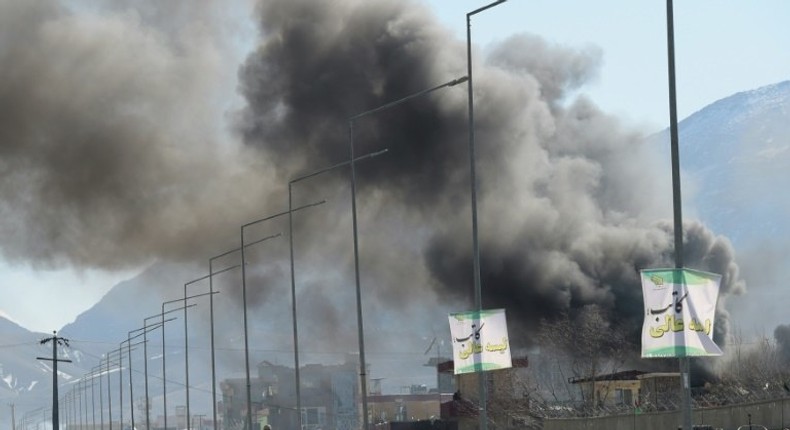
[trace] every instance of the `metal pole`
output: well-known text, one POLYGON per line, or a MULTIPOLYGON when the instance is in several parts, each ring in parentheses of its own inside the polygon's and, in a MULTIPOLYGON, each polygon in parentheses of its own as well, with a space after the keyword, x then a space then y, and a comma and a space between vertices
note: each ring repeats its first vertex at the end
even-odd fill
MULTIPOLYGON (((162 365, 163 375, 162 379, 163 385, 163 395, 164 417, 165 430, 167 429, 167 400, 166 377, 166 366, 165 359, 166 355, 165 342, 165 328, 163 324, 162 331, 162 365)), ((164 321, 165 309, 166 305, 173 303, 184 301, 185 304, 187 299, 207 295, 205 294, 199 294, 188 297, 166 301, 162 303, 161 314, 160 314, 162 321, 164 321)), ((170 310, 173 311, 184 309, 189 306, 185 306, 170 310)))
MULTIPOLYGON (((215 351, 215 341, 214 318, 214 307, 213 294, 212 294, 209 296, 210 314, 210 337, 211 359, 211 369, 212 391, 212 413, 214 430, 219 430, 217 427, 217 403, 216 380, 215 351)), ((209 259, 209 292, 213 293, 213 274, 212 259, 209 259)))
POLYGON ((123 425, 123 371, 122 367, 123 359, 123 353, 122 346, 124 342, 123 340, 119 345, 118 354, 118 361, 119 383, 119 426, 120 430, 124 430, 123 425))
POLYGON ((77 401, 77 393, 73 389, 66 395, 69 399, 69 407, 70 405, 69 414, 69 418, 67 421, 70 426, 77 427, 78 418, 77 415, 78 408, 77 401))
MULTIPOLYGON (((82 381, 78 381, 77 385, 77 389, 79 392, 79 407, 80 411, 79 414, 79 418, 80 430, 84 430, 84 425, 85 423, 83 419, 83 405, 84 386, 84 382, 82 381), (80 382, 82 382, 83 388, 81 391, 80 389, 80 382)), ((87 406, 87 400, 84 405, 87 406)))
POLYGON ((356 164, 354 142, 354 121, 359 118, 391 108, 407 101, 427 94, 442 88, 456 85, 466 81, 469 77, 463 77, 426 89, 353 116, 348 119, 349 146, 351 174, 352 225, 353 239, 354 262, 356 305, 358 336, 360 379, 360 383, 362 406, 362 428, 367 430, 368 418, 367 382, 364 338, 364 330, 361 297, 361 287, 359 263, 358 229, 356 195, 356 164))
MULTIPOLYGON (((164 430, 168 430, 167 423, 167 417, 168 413, 167 409, 166 386, 166 359, 165 334, 166 328, 164 324, 162 327, 162 374, 163 396, 163 406, 164 426, 164 430)), ((163 303, 161 307, 161 319, 163 322, 165 311, 164 312, 165 304, 163 303)))
MULTIPOLYGON (((145 381, 144 388, 145 393, 146 423, 146 430, 150 430, 150 397, 149 393, 148 370, 147 334, 148 330, 147 329, 143 331, 144 366, 144 377, 145 381)), ((161 318, 159 314, 144 318, 144 328, 149 327, 148 320, 154 318, 161 318)), ((171 320, 164 320, 166 321, 161 321, 151 326, 154 329, 161 326, 164 331, 164 323, 171 320)))
POLYGON ((127 352, 129 383, 129 393, 130 411, 130 420, 131 430, 135 430, 134 412, 133 381, 131 351, 131 332, 129 332, 127 336, 127 352))
MULTIPOLYGON (((141 343, 144 345, 144 353, 147 354, 146 347, 147 340, 145 336, 148 328, 149 327, 145 326, 144 327, 137 329, 128 332, 126 341, 127 345, 128 373, 129 373, 130 409, 130 421, 132 430, 135 430, 134 410, 133 381, 132 374, 133 376, 132 368, 131 351, 132 353, 131 345, 132 347, 131 341, 136 338, 142 336, 144 337, 143 341, 135 344, 135 346, 141 343), (143 331, 142 332, 132 337, 132 333, 143 331)), ((122 362, 121 357, 118 361, 122 362)))
MULTIPOLYGON (((187 286, 206 279, 210 279, 213 275, 211 272, 210 274, 190 281, 184 284, 184 304, 183 308, 184 314, 185 350, 185 373, 186 407, 186 417, 187 427, 189 427, 190 419, 190 407, 189 370, 188 321, 188 312, 187 299, 198 296, 187 297, 187 286)), ((210 302, 212 317, 212 334, 213 332, 213 297, 214 291, 210 289, 208 294, 212 300, 210 302)), ((238 265, 221 270, 220 273, 234 269, 238 267, 238 265)), ((213 366, 213 342, 212 344, 212 368, 213 366)), ((187 430, 192 430, 188 428, 187 430)))
MULTIPOLYGON (((301 408, 300 381, 298 345, 297 314, 295 283, 295 265, 293 253, 293 228, 292 213, 296 210, 291 210, 292 204, 292 184, 350 164, 352 170, 352 214, 354 226, 355 250, 355 269, 358 269, 358 263, 356 244, 356 213, 353 169, 356 161, 372 158, 387 152, 385 149, 354 158, 352 141, 351 156, 349 160, 303 175, 289 181, 289 216, 291 272, 292 316, 294 343, 294 352, 297 406, 297 420, 300 428, 302 427, 301 408)), ((366 387, 364 365, 364 344, 360 344, 360 359, 362 368, 361 375, 361 387, 362 393, 366 393, 366 387)), ((363 408, 363 415, 367 417, 367 402, 366 395, 362 395, 363 408)), ((357 295, 359 299, 358 270, 356 270, 357 288, 357 295)), ((360 340, 362 343, 362 327, 358 324, 360 331, 360 340)), ((349 121, 350 126, 353 122, 354 116, 349 121)), ((361 312, 358 299, 358 313, 361 312)))
MULTIPOLYGON (((145 359, 144 362, 145 386, 146 412, 146 430, 150 430, 150 411, 149 394, 148 371, 148 367, 147 336, 148 328, 151 327, 151 331, 161 326, 164 338, 165 323, 174 320, 175 318, 165 320, 163 319, 164 315, 180 310, 180 308, 170 310, 161 314, 154 315, 144 318, 143 342, 145 359), (160 318, 160 321, 152 325, 148 325, 148 319, 160 318)), ((164 343, 162 347, 164 357, 164 343)), ((163 375, 163 381, 164 379, 164 373, 163 375)))
POLYGON ((107 358, 107 381, 108 403, 108 412, 109 430, 112 430, 112 410, 111 387, 110 364, 110 354, 108 351, 107 358))
MULTIPOLYGON (((211 338, 212 360, 212 387, 213 411, 213 420, 216 426, 217 421, 216 379, 215 356, 215 342, 213 310, 213 296, 210 296, 211 316, 211 338)), ((224 269, 218 272, 213 272, 213 262, 217 259, 231 254, 238 251, 244 250, 240 247, 225 252, 209 259, 209 290, 213 293, 213 275, 220 274, 228 269, 224 269)), ((277 237, 281 236, 281 232, 243 245, 244 248, 248 247, 261 242, 277 237)), ((325 200, 298 208, 293 210, 295 211, 325 203, 325 200)), ((246 290, 246 283, 244 273, 244 269, 242 266, 243 290, 246 290)), ((268 217, 262 220, 255 221, 247 225, 248 226, 269 219, 268 217)), ((243 303, 246 309, 246 298, 243 303)), ((279 216, 283 214, 278 214, 274 216, 279 216)), ((245 330, 245 339, 246 337, 246 328, 245 330)), ((243 251, 242 253, 242 261, 243 259, 243 251)), ((247 352, 245 349, 245 357, 247 352)), ((239 265, 233 266, 238 267, 239 265)))
POLYGON ((92 430, 96 430, 96 425, 95 402, 95 368, 91 369, 92 374, 91 381, 91 395, 92 415, 92 430))
POLYGON ((185 367, 185 389, 186 411, 185 409, 186 417, 186 430, 192 430, 190 427, 190 401, 189 378, 189 348, 188 321, 187 296, 187 287, 188 283, 184 283, 184 307, 183 311, 184 317, 184 323, 185 367))
POLYGON ((100 426, 102 430, 104 429, 104 424, 103 417, 104 419, 103 400, 103 382, 102 378, 103 370, 103 364, 100 359, 99 370, 99 384, 100 398, 99 396, 100 404, 100 426))
MULTIPOLYGON (((85 399, 85 410, 84 408, 85 416, 85 425, 87 426, 89 421, 88 406, 88 399, 87 386, 86 382, 83 382, 83 391, 85 399)), ((95 429, 90 429, 93 430, 95 429)))
MULTIPOLYGON (((148 371, 148 363, 147 340, 147 330, 144 330, 143 335, 144 366, 144 382, 146 417, 146 430, 150 430, 150 413, 149 394, 148 371)), ((147 325, 147 319, 144 319, 144 327, 148 326, 147 325)))
MULTIPOLYGON (((466 14, 467 36, 467 65, 468 87, 468 110, 469 118, 468 123, 470 170, 472 225, 473 257, 474 299, 475 308, 478 312, 482 310, 482 295, 478 230, 477 188, 474 110, 473 74, 471 40, 471 16, 505 2, 507 0, 499 0, 466 14)), ((480 400, 479 412, 480 410, 479 425, 481 430, 487 429, 487 389, 485 381, 485 373, 481 371, 478 374, 478 388, 480 400)))
POLYGON ((295 284, 295 279, 293 235, 292 196, 292 182, 289 182, 288 193, 289 248, 291 283, 292 311, 292 324, 294 352, 295 380, 296 409, 297 415, 297 429, 303 429, 301 400, 300 367, 299 361, 298 338, 297 311, 295 284))
MULTIPOLYGON (((279 213, 256 220, 242 225, 240 229, 240 239, 241 245, 238 249, 241 254, 242 278, 243 317, 244 321, 244 340, 245 364, 247 414, 245 424, 246 430, 252 430, 252 424, 251 413, 252 409, 251 392, 251 381, 249 359, 248 324, 247 307, 247 298, 245 248, 252 244, 245 244, 244 237, 244 229, 253 225, 282 216, 287 215, 295 211, 310 207, 320 205, 326 201, 321 201, 303 206, 299 208, 279 213)), ((225 255, 233 251, 228 251, 225 255)), ((252 243, 263 241, 261 240, 252 243)), ((279 234, 274 236, 276 238, 279 234)))
POLYGON ((245 430, 253 430, 251 418, 251 410, 252 406, 251 397, 251 384, 249 358, 248 323, 247 307, 246 268, 244 234, 244 226, 242 225, 240 229, 240 238, 241 244, 240 249, 241 255, 242 277, 242 291, 243 313, 243 328, 244 336, 245 366, 246 388, 246 392, 247 412, 245 418, 245 430))
POLYGON ((349 139, 350 145, 351 171, 352 221, 353 243, 356 299, 356 307, 358 332, 360 379, 362 406, 362 418, 361 425, 363 430, 367 430, 368 419, 367 384, 366 365, 364 344, 363 321, 361 302, 361 293, 359 267, 358 234, 356 200, 356 170, 354 161, 353 128, 353 121, 349 121, 349 139))
MULTIPOLYGON (((684 265, 683 256, 683 236, 681 190, 679 159, 679 144, 676 99, 674 38, 673 5, 672 0, 666 0, 667 14, 668 77, 669 97, 671 153, 674 227, 674 239, 675 269, 682 269, 684 265)), ((679 365, 681 376, 682 408, 682 423, 684 430, 692 430, 692 422, 690 376, 690 360, 688 356, 679 358, 679 365)))

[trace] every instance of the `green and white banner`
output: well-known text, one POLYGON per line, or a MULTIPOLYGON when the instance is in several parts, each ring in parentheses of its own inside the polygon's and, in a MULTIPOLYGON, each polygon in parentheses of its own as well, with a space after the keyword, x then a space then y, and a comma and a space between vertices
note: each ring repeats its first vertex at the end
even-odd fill
POLYGON ((469 311, 449 314, 449 319, 452 342, 455 374, 470 373, 474 372, 508 368, 512 367, 509 341, 504 308, 494 310, 469 311))
POLYGON ((643 292, 645 317, 642 332, 642 358, 707 356, 719 356, 723 354, 719 347, 712 341, 716 306, 718 295, 721 275, 684 268, 685 269, 648 269, 640 271, 643 292))

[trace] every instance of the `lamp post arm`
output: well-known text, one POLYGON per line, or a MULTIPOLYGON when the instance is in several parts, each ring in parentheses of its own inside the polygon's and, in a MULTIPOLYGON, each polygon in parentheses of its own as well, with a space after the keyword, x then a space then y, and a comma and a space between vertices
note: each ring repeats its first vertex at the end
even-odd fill
POLYGON ((485 6, 479 8, 468 13, 467 12, 467 17, 470 17, 476 14, 498 5, 508 0, 499 0, 497 1, 492 3, 485 6))
MULTIPOLYGON (((302 428, 301 403, 301 394, 298 334, 295 268, 293 234, 293 213, 297 209, 291 209, 293 200, 292 195, 293 184, 350 164, 353 176, 354 167, 356 162, 375 157, 389 151, 385 149, 354 158, 352 151, 350 159, 297 177, 290 180, 288 184, 288 200, 289 210, 283 214, 288 214, 289 218, 289 241, 291 284, 292 312, 292 324, 294 348, 294 365, 296 408, 298 412, 297 417, 297 428, 302 428)), ((352 212, 355 216, 354 182, 352 180, 352 212)), ((251 423, 248 423, 248 430, 252 430, 251 423)), ((248 382, 247 390, 249 400, 249 384, 248 382)))
MULTIPOLYGON (((297 211, 303 209, 320 205, 326 202, 326 199, 318 202, 312 203, 296 208, 295 208, 290 211, 286 211, 275 214, 264 218, 249 222, 241 226, 242 230, 247 227, 266 221, 282 216, 288 215, 289 213, 297 211)), ((237 248, 223 255, 236 251, 241 250, 241 248, 237 248)), ((247 247, 252 244, 245 244, 243 248, 247 247)))
MULTIPOLYGON (((289 189, 292 184, 301 181, 344 166, 350 165, 353 163, 378 156, 384 154, 388 152, 387 148, 381 150, 363 155, 352 160, 347 160, 322 169, 317 170, 306 174, 304 174, 289 181, 289 189)), ((283 213, 287 214, 288 212, 283 213)))
POLYGON ((469 79, 467 75, 462 77, 458 78, 433 87, 428 89, 423 90, 404 97, 400 99, 387 103, 378 107, 349 117, 348 121, 351 122, 362 117, 382 111, 386 110, 415 98, 417 98, 440 89, 456 85, 465 82, 469 79))
MULTIPOLYGON (((505 2, 507 0, 498 0, 466 14, 467 38, 468 116, 469 155, 470 169, 471 209, 473 260, 474 309, 478 311, 482 310, 482 296, 481 275, 478 230, 477 187, 474 109, 473 73, 471 41, 471 17, 486 10, 505 2)), ((478 390, 480 402, 479 411, 479 430, 488 430, 487 401, 488 395, 484 377, 482 373, 478 373, 478 390)))

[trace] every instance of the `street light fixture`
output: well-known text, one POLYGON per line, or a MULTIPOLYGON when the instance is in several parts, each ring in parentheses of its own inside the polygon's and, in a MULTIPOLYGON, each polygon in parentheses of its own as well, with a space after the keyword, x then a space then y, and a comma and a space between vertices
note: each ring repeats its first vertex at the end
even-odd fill
MULTIPOLYGON (((105 355, 106 360, 107 378, 107 383, 108 405, 108 414, 109 430, 112 430, 112 405, 111 384, 110 365, 111 367, 110 357, 114 355, 118 354, 122 351, 119 349, 109 351, 105 355)), ((119 370, 120 372, 120 364, 121 358, 119 355, 118 362, 119 370)))
MULTIPOLYGON (((672 0, 666 0, 667 18, 667 43, 668 65, 669 110, 670 118, 670 139, 673 203, 674 251, 675 269, 682 269, 684 265, 682 207, 679 153, 679 137, 677 113, 675 62, 673 4, 672 0)), ((691 430, 693 418, 691 408, 690 365, 690 357, 679 357, 679 368, 681 376, 681 400, 682 404, 681 423, 684 430, 691 430)))
MULTIPOLYGON (((127 339, 120 342, 118 352, 119 356, 118 360, 119 386, 119 410, 120 414, 119 421, 119 425, 121 428, 123 430, 123 370, 122 366, 123 362, 123 344, 126 343, 127 345, 127 356, 128 364, 131 369, 131 356, 132 346, 136 346, 141 343, 137 343, 133 345, 131 343, 131 339, 127 339)), ((131 370, 130 372, 130 390, 131 388, 131 370)), ((132 408, 132 414, 133 412, 133 406, 132 408)))
MULTIPOLYGON (((474 301, 475 308, 478 312, 482 310, 482 296, 479 243, 478 234, 477 184, 476 175, 475 134, 474 119, 472 53, 471 44, 471 17, 486 10, 505 2, 507 0, 499 0, 481 7, 466 14, 467 36, 467 65, 468 87, 468 122, 471 198, 472 223, 473 257, 474 301)), ((478 371, 478 385, 480 401, 480 407, 479 425, 481 430, 487 430, 487 395, 484 374, 478 371)))
POLYGON ((253 221, 246 223, 240 227, 240 248, 238 248, 241 254, 242 278, 243 325, 244 337, 245 367, 247 412, 245 429, 249 430, 253 430, 252 423, 251 379, 250 374, 248 329, 247 302, 246 272, 245 249, 249 245, 245 244, 244 230, 250 226, 270 220, 281 216, 288 215, 296 211, 320 205, 326 202, 324 201, 308 204, 295 209, 290 209, 286 212, 282 212, 253 221))
MULTIPOLYGON (((130 337, 130 331, 126 336, 126 340, 121 341, 121 345, 126 344, 126 357, 129 374, 129 414, 131 417, 131 421, 132 429, 134 429, 134 391, 132 388, 132 346, 136 346, 143 342, 139 342, 133 345, 131 341, 139 336, 130 337)), ((118 370, 118 376, 120 396, 121 414, 120 425, 123 430, 123 369, 121 366, 118 370)), ((123 360, 121 356, 121 363, 123 360)))
MULTIPOLYGON (((144 337, 142 341, 144 352, 144 365, 146 369, 145 375, 146 381, 146 408, 148 408, 147 398, 148 394, 147 389, 147 338, 146 333, 155 329, 161 326, 166 322, 174 320, 176 318, 172 318, 167 320, 150 325, 146 325, 144 320, 144 326, 142 327, 128 332, 127 339, 128 350, 129 382, 130 399, 131 421, 131 428, 135 430, 134 411, 134 403, 131 353, 131 340, 135 339, 141 336, 144 337), (136 335, 132 336, 132 333, 137 333, 136 335)), ((146 423, 146 430, 148 430, 148 420, 146 423)))
MULTIPOLYGON (((216 425, 218 419, 217 415, 216 380, 215 353, 215 340, 213 306, 213 294, 210 298, 211 351, 211 359, 212 387, 213 421, 216 425)), ((225 271, 224 269, 214 273, 213 265, 216 260, 241 250, 243 248, 236 248, 209 258, 209 292, 213 292, 213 275, 221 273, 225 271)), ((281 232, 277 234, 265 237, 244 245, 245 248, 270 239, 281 236, 281 232)), ((322 204, 326 201, 322 201, 315 204, 316 205, 322 204)), ((245 331, 245 339, 246 337, 246 329, 245 331)), ((298 210, 304 207, 296 209, 298 210)), ((233 266, 238 267, 239 265, 233 266)))
MULTIPOLYGON (((302 428, 300 377, 300 371, 298 347, 298 336, 297 313, 295 285, 295 268, 293 250, 293 220, 292 213, 296 210, 291 210, 292 204, 292 188, 293 184, 332 170, 349 165, 353 167, 355 162, 374 157, 386 153, 387 149, 379 151, 362 156, 355 159, 353 157, 349 160, 303 175, 289 181, 288 189, 289 197, 289 210, 287 213, 289 216, 289 239, 290 257, 292 308, 292 321, 293 327, 294 349, 295 379, 296 381, 295 390, 297 406, 297 420, 299 428, 302 428)), ((354 195, 352 187, 352 196, 354 195)))
POLYGON ((100 426, 103 430, 104 419, 103 400, 103 383, 102 379, 103 371, 103 365, 100 360, 98 367, 99 385, 99 398, 100 426))
MULTIPOLYGON (((144 362, 145 396, 146 406, 146 430, 150 430, 150 403, 148 375, 148 363, 147 340, 147 332, 150 330, 143 330, 143 346, 145 359, 144 362)), ((177 311, 181 309, 173 309, 161 314, 157 314, 144 318, 144 328, 151 328, 151 330, 161 327, 164 333, 165 323, 177 319, 175 318, 163 319, 165 314, 168 314, 177 311), (147 321, 154 318, 158 318, 161 320, 151 325, 149 325, 147 321)), ((189 305, 193 307, 197 305, 189 305)), ((164 343, 163 345, 163 352, 164 350, 164 343)))
MULTIPOLYGON (((164 325, 162 328, 162 366, 163 404, 164 426, 167 429, 167 409, 166 368, 166 360, 165 337, 166 331, 164 325)), ((166 305, 183 301, 185 303, 187 298, 192 298, 188 297, 186 298, 176 299, 168 301, 162 302, 160 316, 163 321, 164 319, 166 305)), ((186 305, 178 308, 172 309, 170 311, 176 311, 188 306, 186 305)), ((200 294, 191 297, 197 297, 207 295, 205 294, 200 294)), ((192 307, 196 305, 188 305, 192 307)))
MULTIPOLYGON (((97 375, 96 371, 96 367, 92 368, 90 373, 91 379, 91 393, 92 415, 92 425, 95 430, 96 427, 96 419, 95 408, 96 404, 95 399, 95 379, 97 375)), ((99 375, 100 377, 100 372, 99 375)))
POLYGON ((353 242, 357 317, 360 370, 360 382, 362 402, 362 421, 363 429, 367 429, 368 409, 365 353, 360 280, 357 219, 356 198, 356 176, 354 140, 354 121, 361 118, 396 106, 416 98, 446 87, 450 87, 467 81, 470 77, 464 76, 431 88, 423 90, 364 112, 348 117, 349 142, 351 173, 352 217, 353 242))
MULTIPOLYGON (((185 383, 186 405, 186 417, 187 429, 190 430, 190 406, 189 373, 189 348, 188 341, 189 337, 188 332, 188 314, 187 299, 189 298, 187 295, 187 287, 190 285, 203 280, 211 278, 214 274, 209 274, 185 283, 184 286, 184 322, 185 344, 185 383)), ((211 321, 211 328, 213 333, 213 295, 218 292, 211 290, 207 294, 210 299, 210 311, 212 316, 211 321)), ((216 274, 219 274, 239 267, 239 265, 235 265, 224 269, 216 274)), ((212 353, 213 351, 213 343, 212 345, 212 353)))

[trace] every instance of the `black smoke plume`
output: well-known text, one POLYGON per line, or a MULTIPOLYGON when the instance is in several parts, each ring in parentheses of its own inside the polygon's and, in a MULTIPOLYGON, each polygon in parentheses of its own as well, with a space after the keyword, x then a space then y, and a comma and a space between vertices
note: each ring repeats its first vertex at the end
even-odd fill
MULTIPOLYGON (((631 338, 637 345, 642 318, 642 300, 638 269, 672 266, 672 225, 661 220, 670 214, 668 163, 656 161, 653 149, 643 146, 641 134, 600 111, 589 99, 572 95, 595 74, 601 53, 593 49, 577 50, 554 46, 534 36, 518 34, 492 48, 485 58, 476 50, 475 77, 483 299, 485 308, 506 307, 514 332, 527 343, 537 321, 590 304, 600 304, 614 324, 629 326, 631 338)), ((362 2, 266 1, 261 4, 261 44, 241 70, 241 88, 249 105, 239 118, 245 141, 274 161, 283 176, 311 165, 327 165, 348 159, 347 117, 465 74, 463 44, 438 27, 416 3, 397 1, 362 2)), ((363 261, 375 280, 376 296, 393 306, 424 296, 429 286, 440 296, 468 306, 472 288, 469 189, 465 93, 452 89, 359 121, 353 138, 368 151, 386 147, 391 153, 363 166, 359 181, 368 197, 363 209, 372 213, 370 220, 385 230, 392 222, 419 233, 408 239, 421 245, 411 254, 396 256, 421 270, 385 271, 392 266, 392 237, 371 227, 363 261)), ((715 339, 723 344, 728 327, 726 297, 744 290, 730 243, 694 221, 685 224, 686 266, 724 274, 715 339)))
POLYGON ((786 363, 790 361, 790 325, 780 325, 775 328, 774 333, 774 337, 777 343, 778 350, 782 358, 786 363))
MULTIPOLYGON (((260 40, 238 68, 237 41, 228 13, 237 9, 182 2, 96 2, 97 6, 71 9, 56 1, 22 2, 0 0, 0 212, 0 248, 6 259, 46 266, 114 268, 136 266, 152 260, 201 261, 237 245, 240 224, 285 209, 289 178, 349 159, 348 117, 467 74, 465 46, 415 1, 375 0, 266 0, 256 10, 260 40), (232 88, 237 82, 244 107, 235 110, 232 88), (226 121, 230 116, 236 136, 227 132, 226 121)), ((640 268, 672 265, 672 227, 663 220, 671 215, 668 168, 643 141, 642 133, 620 123, 578 92, 596 75, 601 52, 555 46, 531 35, 517 35, 474 55, 480 234, 484 307, 506 307, 512 330, 527 341, 540 318, 598 303, 615 323, 637 328, 641 325, 641 294, 637 272, 640 268)), ((415 341, 400 335, 446 326, 446 312, 471 307, 472 272, 466 87, 461 84, 356 121, 354 131, 357 155, 388 147, 387 154, 359 164, 360 246, 366 317, 373 324, 371 348, 415 341)), ((354 342, 353 287, 347 171, 340 170, 297 188, 299 204, 327 198, 327 205, 300 216, 296 227, 300 312, 307 320, 303 334, 328 344, 341 332, 345 344, 354 342)), ((727 330, 726 299, 744 290, 730 243, 694 221, 686 222, 686 266, 724 274, 715 338, 721 342, 727 330)), ((251 268, 251 300, 272 312, 255 313, 255 318, 287 318, 287 248, 269 256, 274 274, 251 268)))

